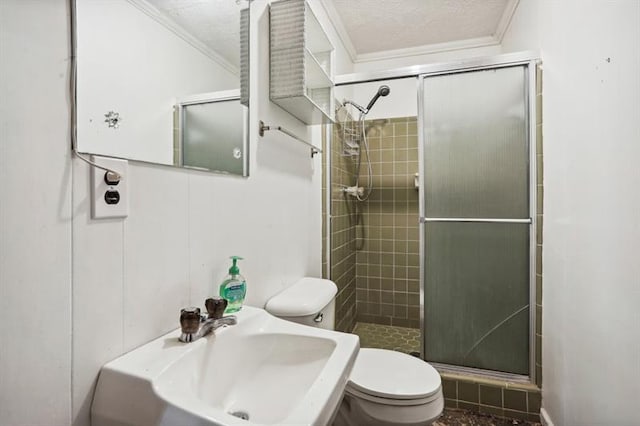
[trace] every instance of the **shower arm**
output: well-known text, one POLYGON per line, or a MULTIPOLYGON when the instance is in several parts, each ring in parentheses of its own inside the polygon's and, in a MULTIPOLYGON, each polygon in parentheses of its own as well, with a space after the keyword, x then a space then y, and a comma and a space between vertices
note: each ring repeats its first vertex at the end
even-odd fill
POLYGON ((344 99, 343 104, 345 106, 349 104, 353 106, 361 112, 361 113, 366 115, 368 112, 369 111, 358 104, 352 101, 344 99))

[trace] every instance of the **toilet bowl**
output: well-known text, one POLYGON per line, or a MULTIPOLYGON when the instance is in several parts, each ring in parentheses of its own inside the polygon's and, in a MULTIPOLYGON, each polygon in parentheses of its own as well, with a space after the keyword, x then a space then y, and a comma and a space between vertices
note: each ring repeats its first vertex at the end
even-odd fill
MULTIPOLYGON (((334 426, 416 426, 429 425, 439 417, 444 407, 440 375, 432 366, 418 358, 399 352, 382 349, 361 348, 346 386, 342 403, 335 417, 334 426)), ((337 292, 336 284, 329 280, 308 277, 302 279, 269 300, 264 308, 272 315, 295 322, 327 329, 334 329, 335 296, 337 292)))

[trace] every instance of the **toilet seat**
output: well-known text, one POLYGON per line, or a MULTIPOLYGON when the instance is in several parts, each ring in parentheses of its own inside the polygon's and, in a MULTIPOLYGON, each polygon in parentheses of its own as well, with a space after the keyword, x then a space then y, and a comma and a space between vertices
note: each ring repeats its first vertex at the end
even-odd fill
POLYGON ((347 386, 344 391, 350 395, 359 399, 387 406, 396 406, 401 407, 425 405, 431 403, 440 398, 443 396, 438 392, 431 396, 426 398, 412 399, 396 399, 379 397, 367 394, 349 386, 347 386))
POLYGON ((350 376, 346 391, 354 395, 370 401, 391 405, 418 405, 427 403, 441 396, 441 381, 439 373, 432 366, 420 359, 400 352, 382 349, 361 348, 350 376))

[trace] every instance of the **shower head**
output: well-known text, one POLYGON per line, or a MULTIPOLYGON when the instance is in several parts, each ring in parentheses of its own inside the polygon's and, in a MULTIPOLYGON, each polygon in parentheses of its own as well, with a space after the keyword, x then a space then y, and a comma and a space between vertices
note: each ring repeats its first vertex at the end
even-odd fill
POLYGON ((377 92, 371 100, 365 109, 367 113, 373 106, 380 96, 386 96, 390 93, 390 89, 387 85, 383 85, 381 86, 380 86, 377 92))
POLYGON ((378 90, 374 96, 370 101, 366 108, 365 108, 354 102, 346 99, 343 101, 343 105, 347 105, 349 104, 353 106, 360 111, 363 116, 367 114, 380 96, 386 96, 390 93, 390 89, 387 85, 383 85, 378 88, 378 90))

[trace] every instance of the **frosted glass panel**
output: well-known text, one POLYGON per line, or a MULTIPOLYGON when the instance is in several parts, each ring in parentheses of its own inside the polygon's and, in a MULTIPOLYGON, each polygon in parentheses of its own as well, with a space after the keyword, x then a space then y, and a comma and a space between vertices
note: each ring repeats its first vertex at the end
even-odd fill
POLYGON ((239 100, 231 100, 189 105, 184 105, 183 110, 182 135, 182 150, 183 166, 243 175, 245 162, 244 141, 244 109, 239 100))
POLYGON ((481 223, 426 223, 425 228, 425 325, 425 340, 426 360, 430 361, 526 375, 529 374, 529 224, 481 223))
POLYGON ((479 218, 528 218, 528 157, 525 91, 525 67, 512 67, 498 69, 432 77, 424 79, 425 173, 424 182, 427 217, 479 218))

